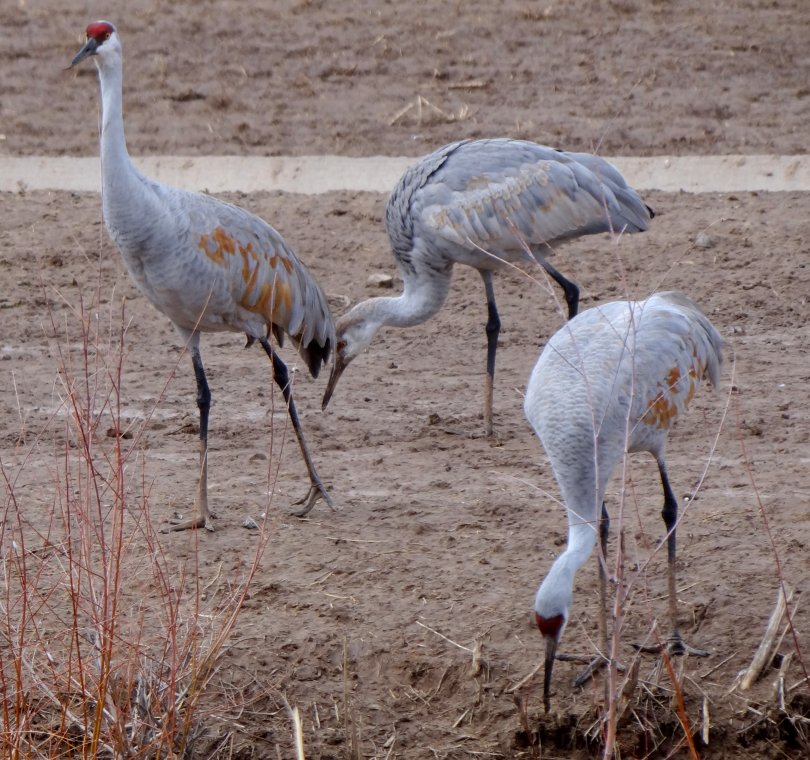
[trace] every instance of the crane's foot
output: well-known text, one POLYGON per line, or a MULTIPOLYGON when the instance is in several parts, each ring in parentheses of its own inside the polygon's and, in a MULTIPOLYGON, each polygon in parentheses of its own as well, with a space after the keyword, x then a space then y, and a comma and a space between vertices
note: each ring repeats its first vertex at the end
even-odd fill
MULTIPOLYGON (((609 663, 608 659, 600 655, 589 660, 587 657, 579 655, 559 654, 555 658, 562 661, 570 661, 583 662, 587 663, 586 669, 575 678, 574 683, 575 687, 582 687, 599 672, 602 668, 607 667, 609 663)), ((617 662, 617 669, 621 672, 625 672, 625 667, 621 664, 617 662)))
POLYGON ((660 644, 647 645, 635 644, 633 645, 636 650, 641 652, 648 653, 657 654, 664 650, 671 656, 682 656, 687 655, 697 657, 709 657, 710 651, 695 648, 685 643, 679 634, 675 634, 660 644))
POLYGON ((590 680, 595 677, 597 673, 608 665, 608 660, 603 657, 599 656, 591 660, 584 671, 577 676, 574 681, 574 687, 582 687, 590 680))
POLYGON ((320 481, 316 481, 311 483, 310 487, 306 495, 301 499, 293 504, 298 505, 303 505, 302 509, 290 512, 291 516, 302 517, 307 516, 319 499, 323 498, 327 505, 334 511, 339 511, 339 508, 335 506, 328 492, 320 481))
POLYGON ((483 430, 479 431, 472 431, 443 426, 437 429, 448 435, 458 436, 466 439, 473 440, 490 437, 494 439, 494 435, 483 430))
POLYGON ((178 513, 169 521, 169 525, 160 529, 160 533, 177 532, 187 530, 194 530, 203 528, 210 532, 214 532, 214 527, 212 521, 215 517, 214 515, 209 513, 207 517, 201 516, 188 520, 182 520, 178 513))

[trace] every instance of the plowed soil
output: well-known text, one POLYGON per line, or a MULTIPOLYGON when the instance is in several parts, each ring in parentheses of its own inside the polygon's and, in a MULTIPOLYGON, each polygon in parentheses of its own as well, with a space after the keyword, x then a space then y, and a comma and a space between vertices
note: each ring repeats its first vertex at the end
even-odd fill
MULTIPOLYGON (((602 677, 579 691, 571 683, 581 665, 561 661, 556 667, 552 711, 544 715, 539 681, 511 691, 542 658, 542 643, 530 616, 535 587, 566 542, 566 522, 550 467, 522 412, 522 392, 539 350, 564 320, 543 278, 532 270, 503 272, 495 287, 503 324, 498 356, 494 438, 481 438, 486 308, 479 275, 459 267, 448 301, 437 317, 418 328, 385 330, 347 370, 326 413, 319 410, 325 379, 311 380, 293 350, 281 352, 296 372, 293 390, 316 463, 340 511, 320 505, 303 521, 287 513, 307 488, 306 472, 263 354, 234 333, 204 337, 202 350, 213 394, 209 487, 216 532, 160 534, 155 540, 173 571, 199 576, 203 611, 227 598, 243 577, 261 538, 242 521, 267 514, 267 543, 252 587, 203 703, 194 757, 295 757, 293 725, 284 700, 299 709, 308 758, 587 757, 598 751, 602 677)), ((131 154, 274 154, 419 155, 457 138, 508 135, 605 155, 795 153, 806 150, 810 8, 803 0, 713 3, 646 0, 494 3, 158 2, 130 2, 114 13, 126 52, 125 118, 131 154)), ((622 757, 688 757, 681 721, 687 718, 703 758, 806 757, 810 692, 804 684, 810 616, 804 594, 810 575, 810 304, 810 198, 801 194, 649 194, 644 198, 659 214, 644 235, 584 238, 559 249, 554 264, 582 287, 582 306, 680 288, 701 304, 728 343, 720 389, 703 388, 670 437, 667 460, 672 485, 688 507, 679 531, 679 609, 686 638, 711 656, 675 661, 685 708, 681 714, 660 657, 634 653, 656 620, 666 632, 666 572, 660 487, 652 457, 631 457, 623 525, 614 519, 611 553, 623 533, 629 598, 620 651, 625 666, 639 661, 638 681, 619 732, 622 757), (737 681, 757 648, 775 603, 780 576, 796 591, 794 624, 760 681, 744 692, 737 681), (777 667, 793 651, 783 673, 787 694, 779 707, 777 667)), ((128 450, 128 508, 160 525, 193 506, 198 451, 193 373, 170 324, 136 291, 103 227, 98 195, 22 192, 0 196, 0 380, 5 513, 4 556, 15 537, 57 543, 61 527, 47 518, 61 503, 75 434, 69 389, 85 387, 83 331, 108 336, 88 350, 101 381, 123 323, 126 328, 117 414, 96 399, 98 451, 128 450), (132 436, 115 438, 116 417, 132 436)), ((64 72, 97 8, 89 3, 26 2, 0 7, 0 152, 11 155, 93 155, 97 149, 98 90, 92 64, 64 72)), ((312 269, 339 315, 351 303, 387 292, 366 282, 372 272, 396 273, 383 226, 385 196, 341 193, 313 197, 260 193, 230 198, 273 223, 312 269)), ((596 635, 596 566, 581 570, 563 650, 590 655, 596 635)), ((152 589, 135 544, 126 565, 130 598, 148 600, 152 589)), ((622 484, 614 479, 607 496, 615 517, 622 484)))

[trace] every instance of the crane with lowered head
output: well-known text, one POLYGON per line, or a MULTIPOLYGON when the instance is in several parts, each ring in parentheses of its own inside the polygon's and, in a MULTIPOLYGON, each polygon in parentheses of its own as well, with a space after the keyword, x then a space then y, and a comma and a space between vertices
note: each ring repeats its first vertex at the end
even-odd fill
POLYGON ((484 283, 487 306, 487 363, 484 394, 484 426, 486 436, 493 433, 492 409, 496 350, 501 325, 494 294, 493 273, 506 264, 521 261, 538 262, 563 290, 569 319, 578 312, 579 289, 552 266, 547 258, 557 244, 585 235, 612 231, 629 233, 645 231, 653 214, 612 164, 593 154, 565 152, 527 141, 501 138, 453 142, 426 156, 406 170, 389 196, 386 212, 387 231, 404 283, 404 293, 395 297, 377 297, 360 302, 337 321, 335 361, 322 402, 325 409, 344 370, 370 344, 376 332, 384 325, 406 327, 423 323, 438 313, 448 294, 454 263, 476 268, 484 283))
MULTIPOLYGON (((675 291, 657 293, 642 301, 616 301, 589 308, 562 327, 546 344, 531 374, 526 390, 524 410, 546 452, 561 492, 568 518, 568 540, 565 550, 557 557, 535 594, 535 621, 546 642, 544 705, 549 710, 551 677, 557 646, 569 619, 575 574, 591 555, 598 533, 604 558, 609 520, 603 497, 611 475, 626 453, 645 451, 656 457, 664 498, 662 515, 666 529, 669 613, 671 631, 668 647, 672 654, 707 654, 686 645, 678 629, 676 581, 676 529, 679 507, 669 482, 664 457, 669 430, 684 413, 704 378, 717 388, 721 367, 723 340, 706 315, 687 296, 675 291)), ((606 578, 600 561, 600 646, 606 647, 606 578)), ((604 656, 598 657, 583 676, 588 677, 596 665, 604 663, 604 656)))

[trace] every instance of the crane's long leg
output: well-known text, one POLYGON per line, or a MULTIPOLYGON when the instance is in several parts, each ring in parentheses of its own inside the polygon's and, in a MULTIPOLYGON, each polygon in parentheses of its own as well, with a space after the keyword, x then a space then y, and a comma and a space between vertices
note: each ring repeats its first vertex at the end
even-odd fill
POLYGON ((273 349, 267 338, 261 338, 260 343, 272 361, 274 380, 281 390, 288 408, 288 413, 307 467, 310 480, 310 488, 306 495, 296 504, 303 504, 302 510, 292 513, 296 516, 302 517, 307 515, 321 496, 334 511, 334 505, 331 499, 315 469, 297 413, 290 386, 288 368, 273 349))
POLYGON ((540 248, 532 248, 532 253, 536 260, 556 283, 562 288, 567 306, 568 310, 568 319, 573 318, 578 313, 579 293, 579 288, 572 282, 566 278, 556 269, 551 265, 543 254, 540 248))
POLYGON ((608 648, 607 617, 607 576, 606 572, 607 552, 607 544, 609 533, 610 521, 605 502, 603 500, 599 528, 599 533, 601 552, 599 559, 599 579, 600 601, 599 631, 600 635, 600 645, 603 646, 603 653, 607 654, 608 648))
POLYGON ((488 313, 488 320, 485 328, 487 337, 487 371, 485 380, 484 403, 484 413, 485 435, 489 437, 493 435, 493 400, 495 364, 497 345, 501 324, 495 300, 492 272, 487 270, 479 270, 485 285, 488 313))
MULTIPOLYGON (((691 647, 684 642, 679 631, 677 615, 678 611, 676 575, 676 529, 678 513, 678 503, 671 488, 663 459, 657 457, 657 461, 664 495, 664 505, 662 511, 662 515, 667 531, 668 587, 668 602, 671 632, 667 645, 668 652, 673 655, 687 654, 704 657, 709 655, 709 652, 691 647)), ((658 647, 654 646, 646 647, 638 647, 643 651, 658 651, 658 647)))
POLYGON ((190 352, 197 385, 197 403, 199 410, 200 468, 196 506, 197 515, 195 519, 171 525, 170 531, 175 531, 202 528, 213 532, 212 516, 209 510, 207 495, 207 446, 209 414, 211 402, 211 395, 198 346, 192 346, 190 352))

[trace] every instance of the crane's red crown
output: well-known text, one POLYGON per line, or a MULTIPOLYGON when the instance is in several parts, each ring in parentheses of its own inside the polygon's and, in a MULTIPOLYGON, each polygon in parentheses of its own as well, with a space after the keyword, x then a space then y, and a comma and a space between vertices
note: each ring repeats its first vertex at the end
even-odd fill
POLYGON ((109 23, 104 21, 99 21, 88 25, 86 29, 86 36, 88 39, 93 38, 97 40, 97 42, 101 43, 108 39, 115 30, 113 26, 109 23))

